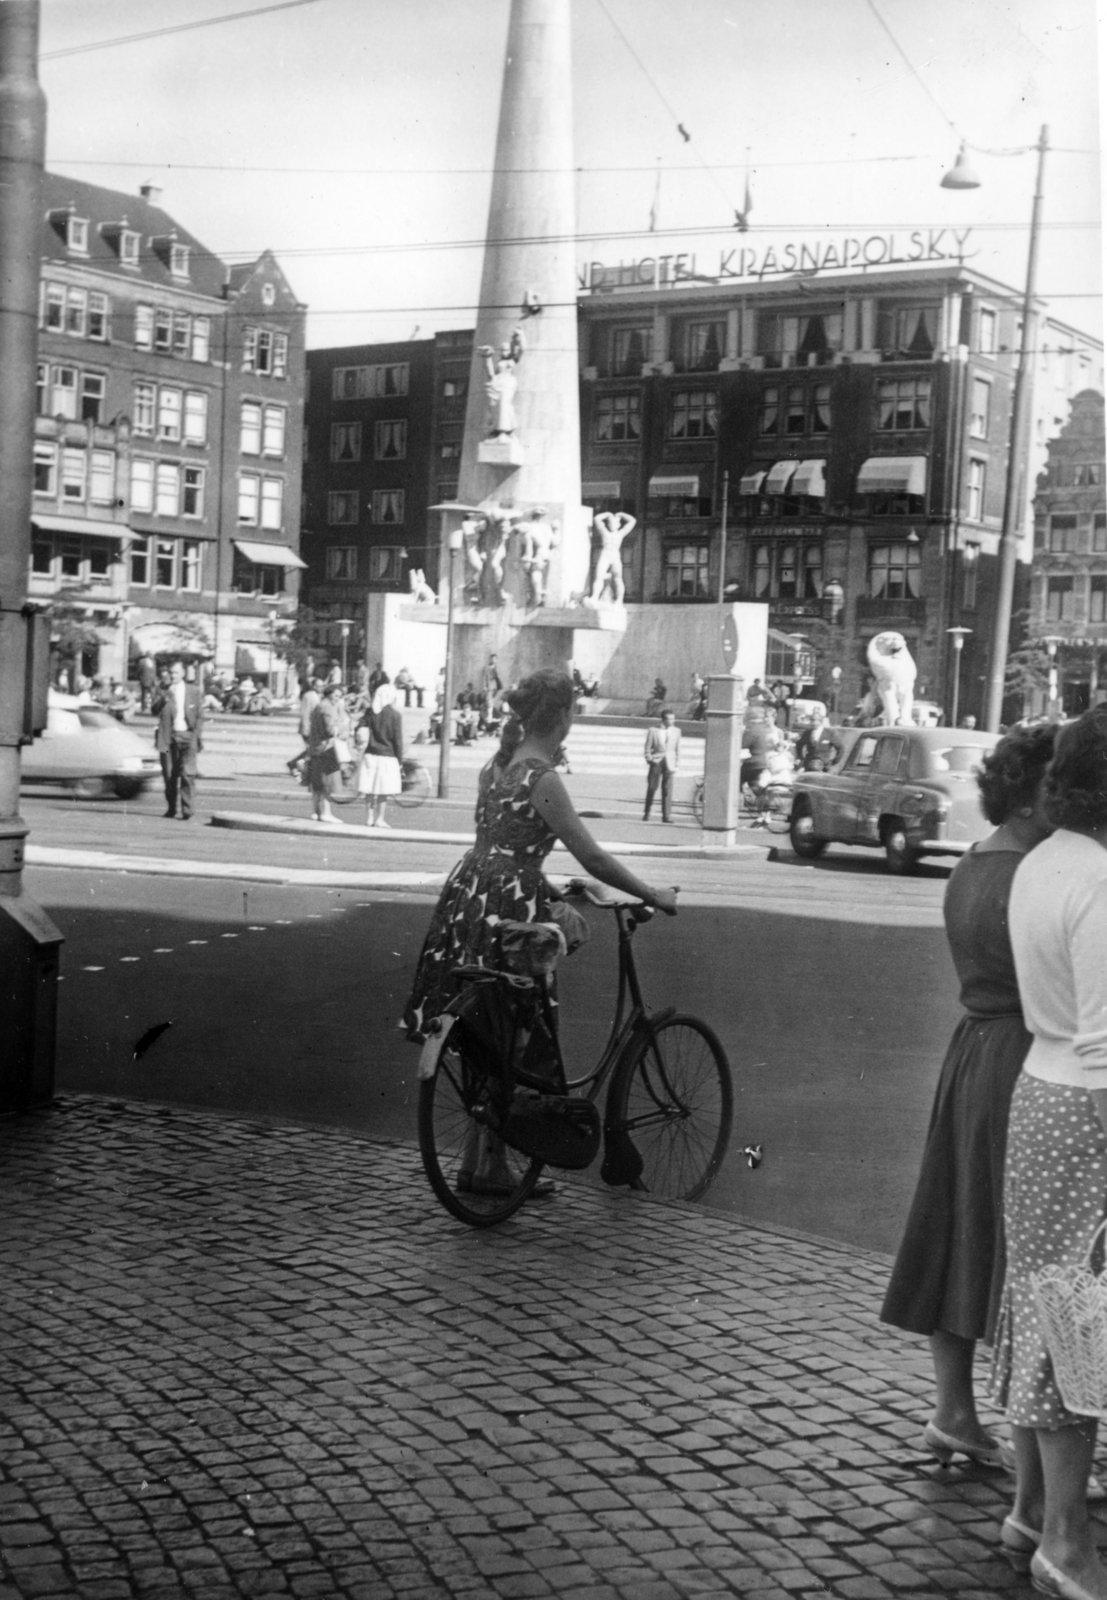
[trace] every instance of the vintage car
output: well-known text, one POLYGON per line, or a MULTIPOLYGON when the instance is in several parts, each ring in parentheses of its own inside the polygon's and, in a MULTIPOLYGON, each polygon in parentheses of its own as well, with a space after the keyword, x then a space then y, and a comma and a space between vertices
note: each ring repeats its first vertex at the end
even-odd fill
POLYGON ((910 872, 924 855, 959 855, 991 830, 980 808, 976 775, 984 755, 996 745, 999 736, 977 730, 931 727, 899 726, 849 730, 853 741, 840 764, 830 771, 797 773, 789 830, 793 849, 804 858, 818 857, 831 842, 883 848, 890 871, 900 874, 910 872))
POLYGON ((144 739, 124 726, 105 708, 53 690, 49 694, 47 727, 22 753, 22 785, 27 786, 49 785, 66 787, 84 799, 113 793, 124 800, 137 797, 160 771, 160 762, 148 737, 144 739))

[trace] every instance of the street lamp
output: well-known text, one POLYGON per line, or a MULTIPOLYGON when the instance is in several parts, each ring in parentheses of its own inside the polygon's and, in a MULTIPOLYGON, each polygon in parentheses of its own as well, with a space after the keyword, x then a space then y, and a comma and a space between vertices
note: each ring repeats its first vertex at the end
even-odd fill
MULTIPOLYGON (((1021 450, 1025 428, 1026 395, 1043 193, 1044 165, 1050 131, 1044 124, 1040 131, 1035 192, 1033 201, 1018 358, 1013 387, 999 560, 999 568, 985 720, 987 731, 998 732, 1002 714, 1018 548, 1021 450)), ((943 188, 964 189, 979 187, 979 181, 966 163, 963 143, 954 167, 940 180, 943 188)))
POLYGON ((353 623, 352 619, 341 618, 336 620, 341 632, 341 668, 343 690, 347 688, 347 649, 348 639, 353 623))
POLYGON ((1049 661, 1048 694, 1047 715, 1050 721, 1055 721, 1057 716, 1058 682, 1057 654, 1058 646, 1065 641, 1057 636, 1047 636, 1043 641, 1047 650, 1049 661))
POLYGON ((427 509, 441 513, 444 540, 448 549, 447 598, 447 628, 444 667, 442 720, 439 758, 438 797, 444 799, 449 797, 450 750, 452 737, 453 659, 456 557, 463 545, 463 524, 447 531, 448 514, 481 515, 481 508, 457 501, 437 502, 427 509))
POLYGON ((270 639, 269 648, 269 657, 268 686, 270 695, 274 697, 276 693, 275 680, 275 648, 276 624, 279 613, 277 608, 270 607, 268 611, 268 622, 270 639))
POLYGON ((954 727, 958 726, 959 695, 961 662, 964 640, 973 630, 959 626, 946 629, 947 634, 951 636, 954 654, 953 686, 950 725, 954 727))

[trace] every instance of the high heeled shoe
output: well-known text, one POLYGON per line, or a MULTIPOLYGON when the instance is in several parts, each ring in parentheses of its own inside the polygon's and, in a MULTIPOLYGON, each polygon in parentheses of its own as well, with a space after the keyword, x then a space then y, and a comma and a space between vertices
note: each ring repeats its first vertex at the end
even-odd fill
POLYGON ((1089 1589, 1067 1575, 1044 1556, 1038 1550, 1031 1558, 1029 1571, 1033 1587, 1040 1592, 1052 1596, 1057 1600, 1096 1600, 1089 1589))
POLYGON ((962 1455, 982 1466, 999 1468, 1004 1465, 1002 1454, 1003 1447, 997 1439, 990 1445, 982 1446, 973 1444, 946 1433, 931 1422, 926 1425, 923 1437, 924 1447, 943 1465, 948 1465, 954 1455, 962 1455))
POLYGON ((1002 1525, 1000 1539, 1006 1550, 1018 1553, 1030 1553, 1037 1549, 1041 1541, 1041 1530, 1036 1530, 1011 1513, 1006 1516, 1002 1525))

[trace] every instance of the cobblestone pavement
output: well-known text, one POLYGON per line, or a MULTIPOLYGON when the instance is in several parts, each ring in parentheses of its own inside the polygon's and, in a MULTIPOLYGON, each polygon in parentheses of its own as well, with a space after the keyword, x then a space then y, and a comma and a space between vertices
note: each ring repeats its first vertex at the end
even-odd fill
POLYGON ((1030 1591, 998 1554, 1007 1482, 1001 1473, 938 1469, 918 1448, 930 1390, 925 1350, 875 1320, 888 1264, 881 1257, 573 1182, 498 1230, 477 1234, 453 1223, 434 1203, 413 1150, 330 1130, 258 1123, 148 1105, 67 1096, 50 1110, 0 1126, 0 1597, 318 1596, 367 1600, 430 1596, 646 1600, 723 1596, 977 1596, 1030 1591))

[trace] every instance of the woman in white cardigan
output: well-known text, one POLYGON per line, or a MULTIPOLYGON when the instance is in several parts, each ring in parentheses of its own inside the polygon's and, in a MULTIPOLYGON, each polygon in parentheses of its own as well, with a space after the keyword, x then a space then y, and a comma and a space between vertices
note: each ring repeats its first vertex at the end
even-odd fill
POLYGON ((1009 914, 1011 937, 1025 1020, 1033 1039, 1011 1102, 1004 1201, 1009 1269, 994 1354, 995 1393, 1011 1421, 1017 1468, 1016 1501, 1001 1533, 1008 1550, 1033 1551, 1029 1568, 1036 1589, 1071 1600, 1107 1600, 1107 1569, 1100 1563, 1088 1519, 1085 1493, 1096 1439, 1096 1419, 1069 1412, 1059 1394, 1031 1288, 1031 1275, 1046 1264, 1081 1262, 1107 1204, 1107 707, 1096 707, 1061 732, 1046 782, 1046 812, 1057 831, 1023 859, 1014 878, 1009 914))

